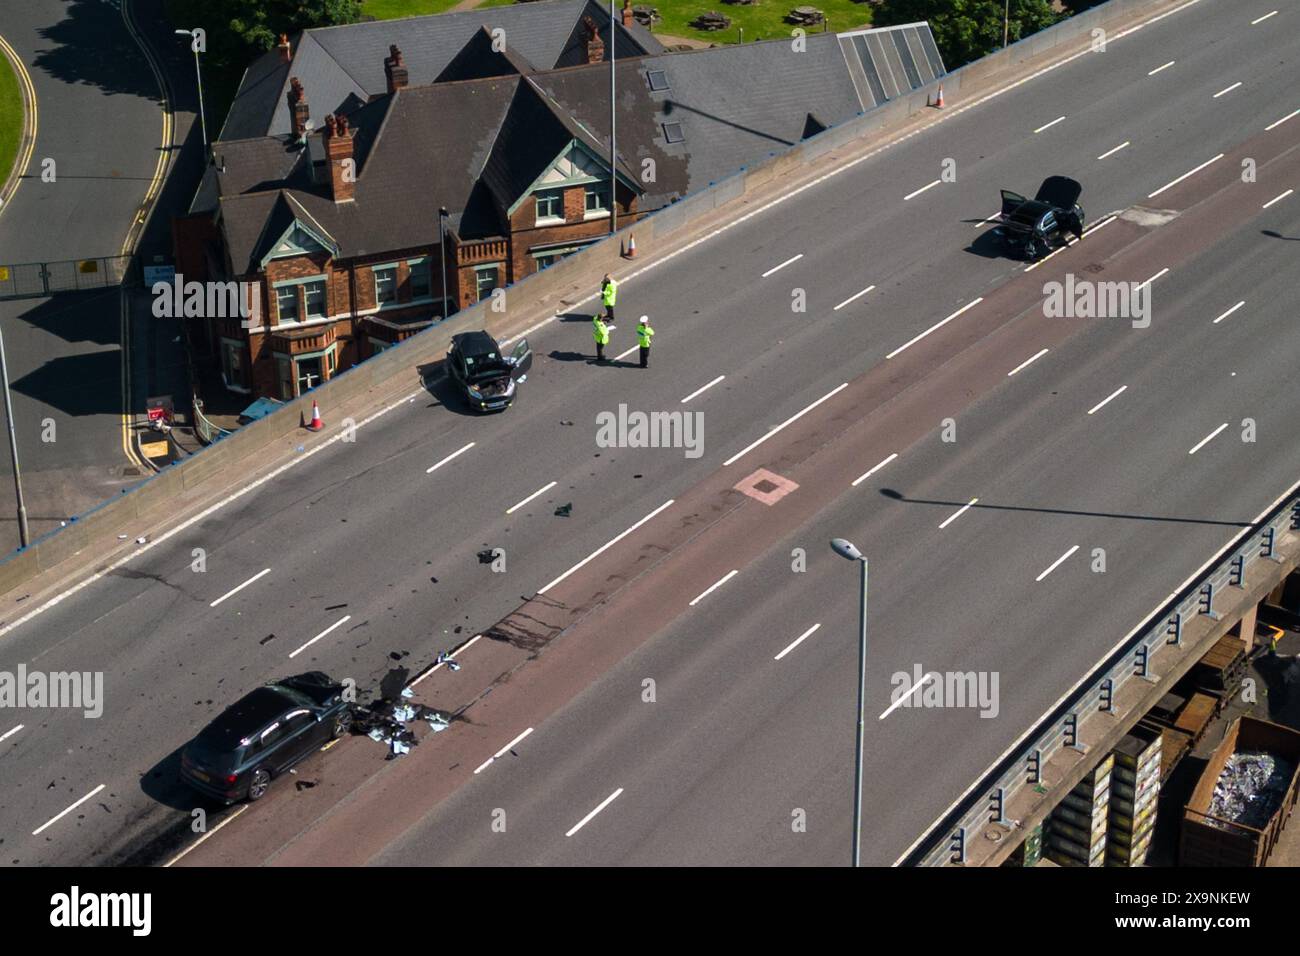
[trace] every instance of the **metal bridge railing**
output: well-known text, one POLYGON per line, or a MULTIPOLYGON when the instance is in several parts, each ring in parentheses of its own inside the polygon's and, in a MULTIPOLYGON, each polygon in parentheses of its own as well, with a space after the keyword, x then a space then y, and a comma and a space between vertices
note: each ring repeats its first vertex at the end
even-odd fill
POLYGON ((1003 814, 1008 802, 1024 787, 1039 784, 1042 767, 1063 748, 1076 745, 1081 724, 1094 713, 1109 711, 1121 688, 1131 680, 1148 677, 1153 657, 1165 646, 1181 646, 1184 623, 1199 616, 1215 616, 1214 600, 1223 588, 1242 585, 1248 568, 1259 560, 1276 560, 1277 539, 1286 531, 1300 531, 1300 484, 1296 485, 1258 521, 1242 531, 1197 578, 1176 595, 1129 640, 1094 669, 1074 693, 1030 730, 1020 747, 990 771, 956 808, 939 821, 900 863, 915 866, 941 866, 965 861, 968 836, 980 833, 989 823, 1008 823, 1003 814))
POLYGON ((204 402, 197 396, 193 396, 192 401, 194 414, 195 430, 199 438, 205 445, 210 444, 233 433, 218 426, 205 417, 202 410, 204 402))

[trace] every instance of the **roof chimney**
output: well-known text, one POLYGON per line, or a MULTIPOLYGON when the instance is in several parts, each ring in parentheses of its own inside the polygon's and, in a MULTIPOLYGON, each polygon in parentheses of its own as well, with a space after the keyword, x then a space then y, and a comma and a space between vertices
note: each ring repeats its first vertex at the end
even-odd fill
POLYGON ((326 158, 330 168, 331 196, 336 203, 350 201, 354 198, 356 174, 352 134, 346 116, 340 115, 327 115, 324 141, 326 158))
POLYGON ((288 64, 292 59, 292 48, 286 33, 279 34, 278 48, 282 61, 288 64))
POLYGON ((403 63, 402 53, 396 45, 390 45, 390 56, 384 62, 388 93, 392 95, 396 90, 408 87, 408 72, 403 63))
POLYGON ((632 26, 634 22, 634 15, 631 0, 624 0, 622 11, 622 24, 626 27, 632 26))
POLYGON ((596 63, 604 60, 604 46, 599 34, 599 29, 591 16, 587 15, 583 17, 584 25, 588 33, 587 48, 587 63, 596 63))
POLYGON ((287 95, 287 99, 291 116, 291 125, 292 133, 295 138, 303 138, 310 125, 310 113, 303 86, 301 82, 297 77, 292 77, 290 84, 290 89, 287 95))

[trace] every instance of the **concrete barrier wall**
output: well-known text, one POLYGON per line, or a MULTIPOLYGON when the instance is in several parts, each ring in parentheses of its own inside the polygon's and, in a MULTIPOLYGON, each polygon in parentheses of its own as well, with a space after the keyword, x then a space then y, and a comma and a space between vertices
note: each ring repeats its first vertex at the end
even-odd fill
POLYGON ((948 95, 1057 46, 1088 38, 1095 26, 1136 12, 1172 8, 1181 0, 1111 0, 964 67, 923 88, 876 107, 658 211, 613 235, 506 288, 506 313, 492 312, 489 301, 477 304, 346 371, 261 420, 248 425, 121 494, 0 562, 0 593, 5 593, 75 554, 96 537, 133 531, 132 524, 158 504, 201 486, 258 455, 266 447, 299 430, 301 422, 309 418, 313 398, 328 407, 339 407, 405 375, 418 388, 418 371, 442 360, 453 334, 480 327, 503 335, 520 312, 535 313, 539 306, 561 312, 564 304, 597 291, 589 286, 592 269, 614 272, 624 261, 619 256, 621 241, 634 230, 642 248, 650 248, 725 204, 734 202, 775 180, 789 177, 835 148, 851 143, 926 108, 940 81, 948 95))

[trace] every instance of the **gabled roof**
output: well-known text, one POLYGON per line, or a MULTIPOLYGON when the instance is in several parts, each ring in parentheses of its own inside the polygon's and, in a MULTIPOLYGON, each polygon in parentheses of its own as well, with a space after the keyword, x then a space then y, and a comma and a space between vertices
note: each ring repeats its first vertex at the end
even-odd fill
POLYGON ((463 48, 437 77, 435 82, 447 82, 510 75, 527 75, 536 71, 535 67, 519 52, 506 45, 499 51, 493 48, 495 42, 489 29, 485 26, 472 35, 463 48))
MULTIPOLYGON (((367 22, 306 30, 295 39, 292 64, 285 64, 276 49, 256 60, 246 73, 219 138, 234 139, 290 133, 291 125, 286 96, 291 76, 302 80, 313 126, 320 128, 326 115, 388 92, 384 65, 391 43, 401 47, 411 87, 433 84, 478 33, 499 28, 506 39, 514 67, 525 65, 542 70, 584 63, 587 55, 583 16, 592 16, 608 46, 609 15, 598 0, 538 0, 525 3, 393 20, 367 22)), ((663 52, 663 46, 640 25, 624 26, 616 16, 616 46, 619 59, 663 52)))

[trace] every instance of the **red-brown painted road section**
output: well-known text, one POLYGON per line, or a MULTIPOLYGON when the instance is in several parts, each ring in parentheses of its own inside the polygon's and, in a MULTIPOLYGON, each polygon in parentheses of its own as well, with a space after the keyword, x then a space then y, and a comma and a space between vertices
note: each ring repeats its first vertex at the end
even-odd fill
POLYGON ((476 769, 527 729, 539 727, 599 677, 679 617, 692 599, 729 572, 744 567, 846 493, 855 478, 893 453, 901 453, 950 418, 1008 381, 1008 372, 1042 348, 1057 348, 1085 324, 1043 315, 1044 284, 1072 274, 1100 282, 1143 282, 1207 251, 1219 236, 1243 226, 1259 214, 1258 192, 1240 181, 1241 159, 1254 158, 1261 175, 1300 180, 1300 126, 1287 134, 1256 137, 1142 207, 1126 210, 1047 262, 988 293, 976 305, 853 380, 796 422, 694 487, 626 537, 488 630, 460 655, 461 671, 439 668, 418 683, 417 700, 458 715, 449 732, 426 736, 407 758, 384 763, 385 748, 364 738, 347 740, 299 770, 298 777, 318 784, 301 789, 284 787, 182 859, 185 865, 241 863, 360 865, 370 860, 473 778, 476 769), (761 467, 798 485, 770 506, 734 488, 761 467))

